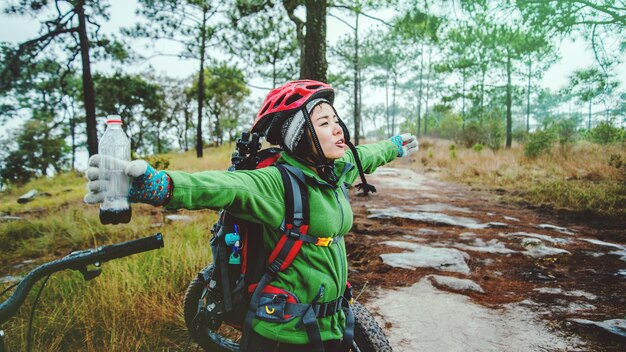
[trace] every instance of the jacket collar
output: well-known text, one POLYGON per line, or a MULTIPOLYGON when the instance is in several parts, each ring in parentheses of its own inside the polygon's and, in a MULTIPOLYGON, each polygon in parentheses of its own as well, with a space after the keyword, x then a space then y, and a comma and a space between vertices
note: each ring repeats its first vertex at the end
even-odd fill
MULTIPOLYGON (((304 175, 306 179, 310 180, 309 184, 310 183, 316 184, 319 186, 324 186, 335 187, 330 184, 317 175, 317 173, 312 170, 304 164, 302 163, 286 152, 282 152, 280 158, 277 162, 291 165, 297 167, 302 170, 304 175)), ((350 171, 354 166, 354 165, 343 160, 341 159, 335 160, 335 172, 338 177, 338 185, 340 185, 348 171, 350 171)), ((300 180, 307 184, 306 180, 300 180)))

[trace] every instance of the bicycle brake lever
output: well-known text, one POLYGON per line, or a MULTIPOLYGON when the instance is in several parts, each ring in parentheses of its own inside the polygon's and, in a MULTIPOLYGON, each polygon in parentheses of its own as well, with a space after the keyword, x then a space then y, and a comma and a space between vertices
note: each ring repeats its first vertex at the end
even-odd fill
POLYGON ((100 269, 88 270, 86 266, 84 266, 76 270, 80 271, 83 276, 85 281, 89 281, 95 278, 101 274, 101 270, 100 269))

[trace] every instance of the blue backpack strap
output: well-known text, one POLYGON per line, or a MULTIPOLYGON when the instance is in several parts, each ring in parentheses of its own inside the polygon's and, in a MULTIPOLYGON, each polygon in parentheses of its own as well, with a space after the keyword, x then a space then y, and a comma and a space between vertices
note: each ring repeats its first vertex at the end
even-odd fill
MULTIPOLYGON (((306 235, 309 224, 309 212, 308 195, 302 171, 296 168, 282 165, 275 165, 281 174, 285 190, 285 230, 279 241, 269 257, 269 264, 251 296, 242 331, 241 350, 246 352, 249 348, 250 338, 252 331, 252 325, 263 289, 275 278, 278 272, 286 269, 297 255, 304 242, 300 239, 300 235, 306 235)), ((307 334, 312 323, 314 323, 317 331, 317 336, 309 334, 310 341, 319 341, 318 345, 322 346, 320 334, 316 319, 311 323, 307 318, 307 334)))

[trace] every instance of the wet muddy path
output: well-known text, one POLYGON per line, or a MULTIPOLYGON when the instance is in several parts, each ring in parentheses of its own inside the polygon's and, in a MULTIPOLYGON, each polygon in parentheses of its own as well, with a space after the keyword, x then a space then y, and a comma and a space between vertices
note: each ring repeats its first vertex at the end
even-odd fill
POLYGON ((394 165, 400 168, 381 168, 367 180, 378 188, 378 192, 368 197, 351 196, 355 219, 352 231, 346 238, 350 268, 350 279, 361 299, 377 316, 396 351, 625 351, 626 345, 626 230, 589 227, 575 219, 563 221, 537 211, 498 201, 496 195, 442 182, 394 165))

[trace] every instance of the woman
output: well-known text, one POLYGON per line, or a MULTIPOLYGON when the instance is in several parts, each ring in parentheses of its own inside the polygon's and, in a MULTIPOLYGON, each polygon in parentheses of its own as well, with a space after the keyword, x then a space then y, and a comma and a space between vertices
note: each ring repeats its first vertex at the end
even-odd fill
MULTIPOLYGON (((309 80, 292 81, 271 91, 266 98, 252 126, 252 131, 264 135, 269 143, 280 145, 285 150, 277 162, 297 167, 304 172, 309 201, 310 221, 308 235, 323 238, 344 236, 352 226, 353 216, 348 200, 342 191, 343 184, 351 184, 360 176, 363 182, 359 187, 366 193, 376 190, 365 181, 364 173, 371 173, 378 167, 398 157, 406 156, 418 149, 417 139, 408 133, 382 142, 354 147, 350 142, 346 126, 339 118, 333 106, 334 90, 327 84, 309 80)), ((179 171, 156 171, 144 161, 136 160, 125 165, 126 173, 134 178, 130 191, 130 200, 175 209, 225 209, 236 217, 263 225, 264 245, 270 249, 275 247, 281 235, 279 229, 285 216, 285 196, 283 183, 279 170, 273 166, 256 170, 231 172, 211 171, 190 174, 179 171)), ((343 297, 348 273, 345 243, 341 240, 326 246, 304 245, 287 270, 280 272, 271 285, 287 292, 302 303, 335 301, 343 297)), ((255 319, 253 323, 253 334, 249 336, 248 351, 292 351, 320 350, 319 346, 311 346, 311 339, 305 328, 298 324, 299 319, 281 323, 255 319)), ((346 326, 346 315, 339 309, 335 314, 316 319, 325 351, 339 351, 346 326)), ((102 202, 103 181, 98 180, 99 157, 94 155, 90 160, 91 168, 87 170, 89 192, 85 198, 86 203, 102 202)))

